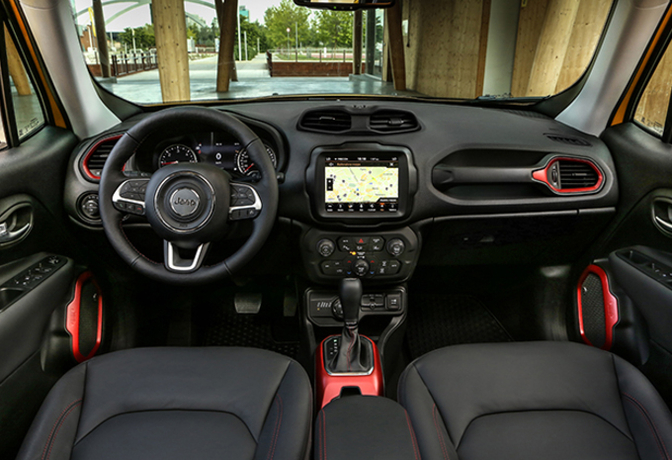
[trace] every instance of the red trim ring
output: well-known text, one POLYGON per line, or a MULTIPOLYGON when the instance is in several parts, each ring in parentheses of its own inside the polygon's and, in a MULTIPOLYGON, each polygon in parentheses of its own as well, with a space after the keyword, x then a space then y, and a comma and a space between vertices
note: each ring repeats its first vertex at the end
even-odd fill
POLYGON ((613 344, 613 331, 619 320, 618 299, 611 293, 608 276, 602 268, 596 265, 589 265, 586 269, 579 280, 577 288, 577 300, 579 327, 580 334, 583 341, 590 346, 594 346, 587 337, 585 332, 583 318, 582 293, 582 286, 588 275, 592 273, 596 275, 601 279, 603 292, 603 296, 605 319, 605 341, 601 348, 605 350, 610 350, 613 344))
POLYGON ((379 352, 375 342, 363 335, 360 337, 371 342, 373 349, 373 356, 374 368, 371 374, 366 376, 350 375, 337 375, 333 376, 328 374, 325 368, 324 357, 324 342, 336 336, 332 335, 322 341, 316 353, 316 390, 317 396, 316 400, 320 409, 325 406, 334 399, 340 396, 342 389, 346 387, 355 387, 359 388, 362 395, 383 396, 383 376, 381 362, 379 352))
POLYGON ((102 144, 109 141, 116 140, 120 139, 124 135, 118 135, 102 139, 95 143, 89 150, 84 157, 81 163, 83 172, 91 179, 100 181, 101 177, 96 175, 91 172, 88 166, 88 162, 91 157, 102 144))
POLYGON ((70 304, 66 307, 66 330, 70 335, 73 355, 76 361, 80 363, 92 358, 96 353, 100 347, 102 340, 103 312, 103 299, 101 291, 98 285, 93 278, 93 274, 88 271, 81 274, 76 281, 74 298, 70 304), (79 333, 82 289, 85 282, 90 279, 96 288, 98 295, 98 316, 96 338, 95 344, 89 354, 85 356, 80 352, 79 333))
POLYGON ((583 193, 587 193, 597 191, 601 188, 604 182, 604 176, 598 166, 593 161, 584 159, 568 157, 554 157, 549 162, 545 168, 533 171, 532 176, 533 180, 544 184, 556 193, 560 194, 583 193), (598 175, 598 180, 595 186, 591 187, 568 189, 559 189, 553 186, 551 182, 548 178, 549 170, 553 165, 561 160, 589 164, 598 175))

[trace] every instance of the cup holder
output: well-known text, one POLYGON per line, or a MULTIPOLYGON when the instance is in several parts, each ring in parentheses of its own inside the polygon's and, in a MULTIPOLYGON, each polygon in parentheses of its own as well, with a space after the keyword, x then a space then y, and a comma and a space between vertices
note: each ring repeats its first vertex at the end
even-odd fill
POLYGON ((25 292, 21 289, 7 288, 2 288, 0 291, 0 310, 3 310, 11 304, 19 297, 25 292))

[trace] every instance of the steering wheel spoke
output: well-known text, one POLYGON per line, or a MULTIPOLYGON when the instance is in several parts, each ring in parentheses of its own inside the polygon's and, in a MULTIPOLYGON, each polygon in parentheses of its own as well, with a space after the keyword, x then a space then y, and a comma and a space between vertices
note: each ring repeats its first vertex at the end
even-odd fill
POLYGON ((123 213, 145 216, 145 195, 150 178, 136 178, 126 180, 117 187, 113 195, 112 200, 115 209, 123 213))
POLYGON ((209 248, 210 243, 201 244, 195 249, 189 249, 181 248, 179 244, 164 240, 164 264, 167 270, 172 272, 185 274, 197 271, 201 266, 209 248), (189 251, 189 256, 184 254, 189 251))
POLYGON ((256 189, 249 184, 237 182, 229 184, 231 189, 229 215, 229 221, 234 221, 254 219, 259 216, 263 206, 260 196, 256 189))

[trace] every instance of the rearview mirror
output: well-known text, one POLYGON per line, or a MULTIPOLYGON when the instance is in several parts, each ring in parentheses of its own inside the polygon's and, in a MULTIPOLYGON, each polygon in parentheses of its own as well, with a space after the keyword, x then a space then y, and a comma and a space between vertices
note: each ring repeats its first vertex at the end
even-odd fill
POLYGON ((294 0, 295 4, 311 8, 323 8, 335 10, 340 10, 351 11, 360 9, 375 8, 387 8, 393 6, 396 0, 294 0))

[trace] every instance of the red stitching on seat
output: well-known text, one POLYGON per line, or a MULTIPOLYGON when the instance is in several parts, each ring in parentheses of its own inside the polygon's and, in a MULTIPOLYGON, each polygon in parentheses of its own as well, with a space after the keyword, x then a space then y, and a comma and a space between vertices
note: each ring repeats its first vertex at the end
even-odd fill
POLYGON ((406 410, 405 409, 405 413, 408 426, 411 437, 414 452, 416 460, 420 460, 419 447, 417 446, 417 442, 414 431, 411 424, 409 416, 406 410))
POLYGON ((272 441, 271 448, 269 448, 269 454, 267 455, 267 459, 273 459, 275 450, 277 443, 278 436, 281 424, 282 418, 283 409, 282 400, 279 394, 276 394, 276 399, 278 402, 279 412, 276 421, 274 436, 272 441))
POLYGON ((46 459, 47 460, 49 459, 52 449, 55 443, 55 440, 60 430, 68 416, 82 401, 81 399, 76 402, 72 404, 69 409, 61 419, 51 441, 52 441, 47 454, 46 459))
POLYGON ((666 460, 670 460, 670 457, 662 438, 660 436, 656 426, 647 410, 638 400, 626 393, 622 393, 639 411, 644 417, 650 430, 654 436, 657 441, 658 448, 661 454, 666 460))
POLYGON ((434 424, 436 429, 437 435, 439 439, 442 451, 443 454, 445 459, 450 460, 445 442, 441 433, 440 430, 437 418, 437 408, 435 403, 433 406, 433 414, 434 424))
POLYGON ((76 400, 66 407, 56 420, 51 430, 44 447, 43 452, 41 459, 44 460, 47 450, 48 447, 53 434, 59 422, 65 413, 70 409, 77 403, 82 401, 82 399, 77 399, 79 400, 76 400))

